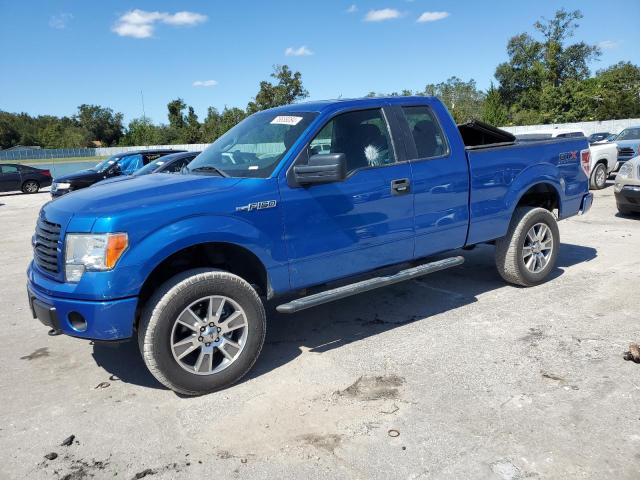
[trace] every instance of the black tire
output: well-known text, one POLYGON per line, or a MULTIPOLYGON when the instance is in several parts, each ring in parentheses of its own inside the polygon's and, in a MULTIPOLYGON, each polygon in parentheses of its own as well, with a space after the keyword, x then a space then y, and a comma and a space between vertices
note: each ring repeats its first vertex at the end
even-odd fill
POLYGON ((260 354, 264 341, 266 329, 266 317, 263 304, 255 290, 245 280, 228 272, 216 270, 194 269, 175 276, 162 285, 144 306, 138 333, 138 340, 141 353, 145 363, 150 371, 157 380, 174 391, 186 395, 198 395, 212 392, 226 388, 240 380, 252 367, 260 354), (235 302, 244 310, 247 327, 247 336, 243 347, 231 364, 221 371, 204 375, 189 372, 182 367, 174 356, 171 345, 174 325, 179 315, 190 305, 200 298, 216 295, 227 297, 235 302))
POLYGON ((40 188, 40 184, 37 181, 33 180, 26 180, 22 185, 22 192, 28 194, 33 194, 38 192, 40 188))
POLYGON ((606 165, 603 163, 598 163, 591 174, 590 179, 590 188, 592 189, 599 190, 605 188, 608 175, 606 169, 606 165))
POLYGON ((498 271, 505 281, 522 286, 532 286, 542 283, 555 266, 560 242, 559 230, 554 215, 546 209, 533 207, 522 207, 516 209, 511 220, 506 236, 496 240, 495 260, 498 271), (528 269, 523 258, 523 251, 527 234, 534 225, 543 224, 548 227, 552 241, 552 247, 546 264, 540 271, 534 272, 528 269))

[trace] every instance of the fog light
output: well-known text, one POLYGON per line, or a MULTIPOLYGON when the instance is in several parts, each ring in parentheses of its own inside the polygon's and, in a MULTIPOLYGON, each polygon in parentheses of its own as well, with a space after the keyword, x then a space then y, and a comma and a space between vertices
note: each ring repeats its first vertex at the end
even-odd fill
POLYGON ((84 332, 87 328, 87 323, 83 316, 77 312, 70 312, 68 315, 68 319, 69 323, 73 329, 79 332, 84 332))

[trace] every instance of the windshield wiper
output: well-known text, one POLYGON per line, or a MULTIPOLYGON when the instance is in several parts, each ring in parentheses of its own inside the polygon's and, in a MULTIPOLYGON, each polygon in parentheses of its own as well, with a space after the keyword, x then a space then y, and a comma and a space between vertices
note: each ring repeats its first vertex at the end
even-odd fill
POLYGON ((213 166, 200 166, 202 167, 198 167, 191 169, 190 170, 187 166, 188 172, 214 172, 223 177, 227 177, 229 176, 225 172, 218 168, 213 166))

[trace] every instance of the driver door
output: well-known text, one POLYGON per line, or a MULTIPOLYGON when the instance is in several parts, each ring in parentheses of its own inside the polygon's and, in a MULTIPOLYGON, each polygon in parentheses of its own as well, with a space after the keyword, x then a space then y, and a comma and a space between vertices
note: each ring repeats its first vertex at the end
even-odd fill
POLYGON ((290 280, 292 288, 303 288, 412 259, 414 247, 413 212, 413 196, 410 189, 411 171, 410 164, 404 161, 404 152, 394 145, 384 109, 376 108, 342 113, 334 117, 323 126, 299 157, 298 161, 312 155, 327 153, 345 153, 348 174, 344 181, 304 186, 292 186, 290 181, 282 177, 280 186, 285 235, 290 265, 290 280))

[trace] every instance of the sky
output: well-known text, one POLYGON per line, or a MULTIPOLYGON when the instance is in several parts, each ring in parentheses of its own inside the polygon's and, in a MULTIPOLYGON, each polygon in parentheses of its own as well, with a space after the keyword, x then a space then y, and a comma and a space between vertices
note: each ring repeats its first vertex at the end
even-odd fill
POLYGON ((183 1, 141 0, 135 2, 70 0, 26 1, 0 0, 0 43, 3 51, 0 64, 0 110, 33 114, 73 115, 81 103, 99 104, 123 113, 126 121, 143 115, 142 91, 146 116, 158 123, 167 123, 166 103, 180 96, 203 119, 208 107, 245 106, 257 92, 259 82, 268 78, 274 64, 285 64, 301 72, 311 100, 342 97, 360 97, 371 91, 390 92, 405 89, 422 90, 426 84, 441 82, 452 76, 475 80, 481 89, 489 88, 497 64, 507 59, 506 44, 511 35, 533 30, 532 24, 541 17, 551 18, 557 8, 580 9, 584 15, 574 39, 600 45, 604 54, 591 68, 596 70, 624 60, 640 64, 640 0, 580 1, 521 0, 517 1, 417 0, 326 0, 312 1, 187 0, 183 1))

